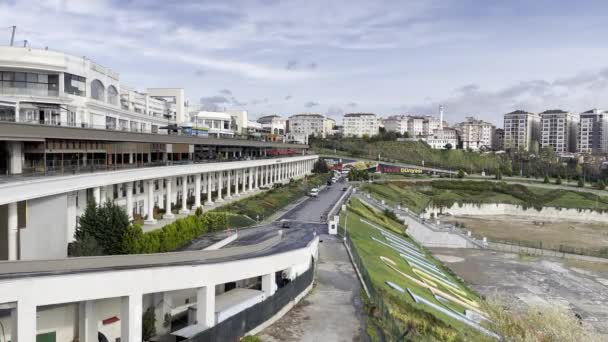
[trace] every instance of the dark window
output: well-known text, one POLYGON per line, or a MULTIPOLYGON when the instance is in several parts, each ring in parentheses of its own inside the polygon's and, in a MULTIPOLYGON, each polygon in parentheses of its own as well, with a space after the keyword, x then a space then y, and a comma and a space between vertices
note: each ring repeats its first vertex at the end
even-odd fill
POLYGON ((81 96, 86 96, 86 78, 68 73, 64 73, 64 91, 69 94, 81 96))

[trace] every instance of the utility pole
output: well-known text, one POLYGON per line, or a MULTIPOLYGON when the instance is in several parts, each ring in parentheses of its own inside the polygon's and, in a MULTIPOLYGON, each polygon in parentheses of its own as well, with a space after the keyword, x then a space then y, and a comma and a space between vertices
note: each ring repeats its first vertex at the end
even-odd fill
POLYGON ((16 30, 16 26, 14 25, 10 28, 12 28, 12 32, 10 42, 10 46, 12 47, 14 43, 14 39, 16 30))

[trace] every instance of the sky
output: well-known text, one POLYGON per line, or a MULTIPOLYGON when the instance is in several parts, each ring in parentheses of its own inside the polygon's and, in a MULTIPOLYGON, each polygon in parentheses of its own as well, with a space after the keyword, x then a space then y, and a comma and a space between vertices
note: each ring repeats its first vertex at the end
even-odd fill
POLYGON ((608 108, 608 26, 606 20, 608 1, 514 0, 432 0, 420 1, 398 0, 311 0, 301 1, 260 0, 178 1, 109 0, 46 0, 34 1, 0 0, 0 39, 0 44, 8 44, 10 33, 9 25, 17 25, 16 41, 27 39, 32 47, 62 51, 89 58, 118 72, 122 83, 142 90, 148 87, 184 87, 191 106, 203 103, 206 108, 246 109, 255 117, 268 114, 322 113, 338 119, 347 112, 371 112, 384 116, 399 114, 436 114, 440 103, 445 107, 445 119, 453 124, 470 115, 502 126, 502 114, 518 109, 536 112, 557 107, 577 113, 592 108, 608 108))

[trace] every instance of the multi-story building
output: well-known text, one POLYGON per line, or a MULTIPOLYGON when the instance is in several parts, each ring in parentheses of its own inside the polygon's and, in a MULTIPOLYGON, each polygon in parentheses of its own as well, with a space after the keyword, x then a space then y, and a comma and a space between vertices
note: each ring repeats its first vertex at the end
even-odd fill
POLYGON ((465 121, 456 125, 458 130, 460 133, 460 139, 463 149, 469 149, 473 150, 488 149, 492 148, 492 141, 495 128, 493 124, 471 117, 467 117, 465 121))
POLYGON ((492 143, 492 149, 496 151, 500 151, 504 150, 504 144, 505 130, 501 128, 497 128, 494 132, 492 143))
POLYGON ((140 132, 167 133, 167 129, 160 129, 172 124, 187 121, 183 89, 150 89, 145 92, 137 92, 120 84, 119 74, 88 59, 69 55, 64 53, 30 48, 0 47, 0 120, 35 124, 104 129, 140 132))
POLYGON ((225 137, 234 137, 235 131, 232 126, 232 118, 231 114, 223 112, 195 111, 190 113, 190 117, 192 125, 192 134, 205 136, 218 137, 216 138, 225 137))
POLYGON ((269 115, 258 118, 257 122, 262 124, 262 128, 266 130, 270 134, 277 136, 283 136, 286 132, 286 119, 285 119, 278 115, 269 115))
POLYGON ((373 136, 378 134, 379 130, 379 123, 376 114, 370 113, 350 113, 344 115, 343 120, 343 133, 345 136, 352 137, 373 136))
POLYGON ((302 143, 308 143, 308 137, 311 135, 322 138, 326 138, 327 136, 335 134, 334 128, 336 124, 335 120, 320 114, 297 114, 289 117, 288 124, 289 128, 288 129, 289 133, 288 137, 289 141, 294 141, 302 143))
POLYGON ((434 149, 442 149, 451 148, 455 149, 458 145, 458 137, 457 130, 453 128, 443 128, 441 129, 435 129, 433 134, 427 136, 423 139, 434 149))
POLYGON ((601 154, 608 153, 608 112, 597 109, 592 109, 579 114, 580 118, 578 132, 578 152, 585 153, 601 154))
POLYGON ((521 150, 530 151, 532 148, 537 147, 540 142, 540 115, 521 110, 517 110, 504 115, 504 149, 521 150))
POLYGON ((396 115, 388 117, 384 121, 384 126, 387 132, 396 132, 402 134, 402 135, 408 132, 408 121, 409 117, 405 115, 396 115))
POLYGON ((566 111, 557 109, 555 110, 548 110, 540 113, 541 121, 541 147, 551 146, 555 152, 560 154, 577 152, 576 151, 578 124, 578 116, 572 114, 566 111))

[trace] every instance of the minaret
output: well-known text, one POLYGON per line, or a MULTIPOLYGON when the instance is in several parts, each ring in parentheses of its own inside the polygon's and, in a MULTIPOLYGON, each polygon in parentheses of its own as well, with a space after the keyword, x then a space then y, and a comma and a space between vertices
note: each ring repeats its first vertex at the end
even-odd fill
POLYGON ((440 124, 440 130, 443 130, 443 105, 440 105, 439 108, 440 124))

